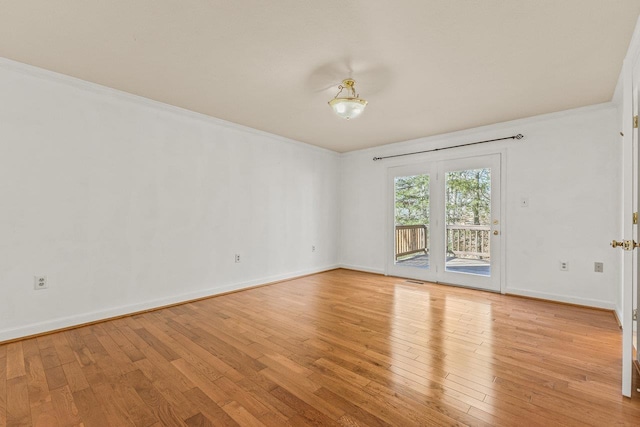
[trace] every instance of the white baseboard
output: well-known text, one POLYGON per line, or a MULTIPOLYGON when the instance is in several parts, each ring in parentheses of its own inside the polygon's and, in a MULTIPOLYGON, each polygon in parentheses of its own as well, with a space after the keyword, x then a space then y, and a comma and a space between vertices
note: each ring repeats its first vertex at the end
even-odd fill
POLYGON ((616 318, 617 321, 621 329, 623 329, 623 325, 622 320, 623 319, 622 314, 622 309, 616 305, 614 311, 616 318))
POLYGON ((154 309, 230 292, 291 279, 335 269, 340 267, 338 264, 328 266, 304 270, 233 284, 228 284, 163 298, 155 299, 123 306, 109 308, 102 310, 62 317, 42 322, 25 325, 15 328, 0 330, 0 343, 7 341, 81 325, 154 309))
POLYGON ((384 276, 385 272, 384 269, 378 269, 367 267, 356 265, 345 264, 341 264, 337 267, 352 270, 371 273, 378 274, 383 274, 384 276))
POLYGON ((590 307, 612 310, 616 309, 614 302, 605 301, 562 295, 552 294, 526 290, 508 287, 506 290, 506 294, 524 296, 541 299, 572 304, 590 307))

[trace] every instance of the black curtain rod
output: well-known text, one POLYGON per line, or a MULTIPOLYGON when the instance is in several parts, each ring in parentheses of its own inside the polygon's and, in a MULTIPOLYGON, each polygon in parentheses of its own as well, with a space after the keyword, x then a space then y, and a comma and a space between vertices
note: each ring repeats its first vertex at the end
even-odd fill
POLYGON ((397 157, 412 155, 424 153, 444 150, 485 143, 504 140, 511 139, 519 140, 525 137, 521 134, 517 134, 517 135, 506 137, 487 140, 469 143, 462 144, 448 147, 438 148, 427 150, 408 153, 387 156, 379 157, 374 157, 373 161, 397 157))

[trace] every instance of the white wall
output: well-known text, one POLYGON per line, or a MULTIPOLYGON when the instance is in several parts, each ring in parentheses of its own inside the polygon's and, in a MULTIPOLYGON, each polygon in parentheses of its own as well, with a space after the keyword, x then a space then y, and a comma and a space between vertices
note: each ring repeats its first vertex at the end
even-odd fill
POLYGON ((62 327, 326 269, 341 265, 366 271, 385 272, 386 168, 433 158, 432 154, 373 162, 374 157, 523 133, 526 139, 438 153, 440 158, 498 151, 505 152, 504 231, 506 258, 505 292, 614 309, 619 300, 620 256, 607 243, 620 234, 620 149, 615 106, 606 104, 341 155, 6 60, 0 62, 0 341, 62 327), (33 275, 47 275, 50 289, 34 291, 33 275), (593 273, 593 261, 605 262, 604 274, 593 273), (558 260, 569 260, 570 271, 559 272, 558 260), (529 197, 530 208, 519 208, 520 197, 529 197), (242 254, 242 263, 234 263, 234 253, 242 254))
POLYGON ((503 235, 506 251, 505 292, 612 309, 615 307, 621 265, 619 253, 607 244, 620 233, 620 163, 621 147, 619 143, 615 107, 609 104, 575 110, 542 116, 445 135, 349 153, 341 157, 341 261, 344 266, 367 271, 385 272, 385 227, 389 225, 386 216, 386 176, 388 167, 417 162, 421 160, 464 156, 503 150, 505 157, 506 186, 503 190, 505 214, 503 220, 503 235), (420 155, 372 162, 372 157, 395 154, 513 135, 523 133, 526 139, 420 155), (604 273, 593 272, 595 261, 604 262, 604 273), (569 261, 569 272, 559 271, 559 260, 569 261), (521 197, 528 197, 529 208, 520 208, 519 203, 521 197))
POLYGON ((339 158, 337 154, 55 74, 5 60, 0 60, 0 341, 116 315, 326 269, 337 265, 339 158), (47 275, 50 289, 34 291, 33 275, 47 275), (241 264, 234 263, 235 253, 241 254, 241 264))

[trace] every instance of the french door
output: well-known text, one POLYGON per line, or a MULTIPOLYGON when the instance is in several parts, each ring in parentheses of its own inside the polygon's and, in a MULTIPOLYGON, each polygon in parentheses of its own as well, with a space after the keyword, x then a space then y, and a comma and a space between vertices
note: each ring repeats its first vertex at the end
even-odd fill
POLYGON ((500 291, 501 225, 500 178, 501 154, 494 154, 389 168, 389 226, 387 274, 404 277, 495 291, 500 291))
MULTIPOLYGON (((640 114, 640 55, 632 61, 628 58, 623 65, 623 90, 622 108, 623 112, 622 129, 623 154, 622 159, 623 191, 622 203, 623 217, 623 241, 628 242, 640 241, 640 227, 634 224, 632 212, 638 212, 640 201, 640 175, 639 171, 640 157, 639 140, 640 136, 633 119, 640 114)), ((640 343, 640 331, 634 313, 640 304, 639 279, 638 268, 640 264, 640 249, 635 250, 635 245, 631 245, 623 251, 622 262, 622 304, 621 308, 622 338, 622 395, 632 397, 633 379, 633 364, 640 366, 640 354, 637 350, 640 343)))

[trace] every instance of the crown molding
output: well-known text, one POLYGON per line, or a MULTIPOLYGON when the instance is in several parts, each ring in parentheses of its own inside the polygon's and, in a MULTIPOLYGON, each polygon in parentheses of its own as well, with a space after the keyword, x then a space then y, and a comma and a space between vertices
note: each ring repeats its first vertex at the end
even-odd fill
POLYGON ((338 157, 340 153, 327 149, 242 125, 154 100, 77 78, 5 58, 0 56, 0 68, 13 72, 71 87, 103 97, 117 98, 128 103, 202 122, 206 124, 235 130, 243 133, 271 139, 280 142, 338 157))

